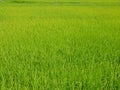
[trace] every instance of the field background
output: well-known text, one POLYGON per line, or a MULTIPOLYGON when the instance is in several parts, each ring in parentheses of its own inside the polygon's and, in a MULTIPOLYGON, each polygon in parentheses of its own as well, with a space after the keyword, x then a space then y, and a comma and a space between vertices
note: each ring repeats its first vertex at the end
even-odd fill
POLYGON ((39 2, 43 1, 44 2, 117 2, 115 1, 119 2, 119 0, 5 0, 8 1, 31 1, 35 2, 35 1, 39 2))
MULTIPOLYGON (((101 1, 100 5, 94 4, 87 5, 90 0, 81 5, 71 4, 58 5, 49 3, 47 5, 39 3, 38 4, 34 3, 30 3, 26 2, 27 3, 12 2, 9 0, 9 2, 4 2, 0 3, 0 90, 119 90, 120 88, 120 8, 119 3, 117 4, 111 3, 113 0, 107 0, 101 1), (110 4, 104 4, 104 2, 110 2, 110 4)), ((64 2, 69 2, 73 0, 67 0, 64 2)))

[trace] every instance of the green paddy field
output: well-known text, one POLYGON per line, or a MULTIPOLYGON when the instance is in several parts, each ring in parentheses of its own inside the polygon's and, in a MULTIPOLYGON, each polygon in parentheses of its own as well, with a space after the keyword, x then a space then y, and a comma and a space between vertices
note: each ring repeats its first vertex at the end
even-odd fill
POLYGON ((57 0, 45 1, 43 0, 39 1, 27 0, 23 1, 17 0, 2 0, 0 3, 0 90, 120 90, 120 1, 107 0, 95 1, 91 1, 89 0, 85 1, 75 0, 77 1, 69 0, 64 1, 62 0, 57 0))

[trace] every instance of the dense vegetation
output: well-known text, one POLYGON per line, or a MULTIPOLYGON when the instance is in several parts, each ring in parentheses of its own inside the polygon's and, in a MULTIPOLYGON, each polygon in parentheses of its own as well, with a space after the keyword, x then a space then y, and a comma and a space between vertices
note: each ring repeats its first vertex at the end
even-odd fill
POLYGON ((36 2, 34 1, 38 2, 42 2, 40 1, 45 2, 119 2, 119 0, 4 0, 7 1, 29 1, 36 2))
POLYGON ((63 5, 62 6, 58 5, 40 5, 32 4, 2 3, 0 6, 0 89, 3 90, 119 90, 120 88, 120 27, 120 7, 112 5, 110 6, 90 6, 84 5, 80 6, 70 5, 69 6, 63 5))

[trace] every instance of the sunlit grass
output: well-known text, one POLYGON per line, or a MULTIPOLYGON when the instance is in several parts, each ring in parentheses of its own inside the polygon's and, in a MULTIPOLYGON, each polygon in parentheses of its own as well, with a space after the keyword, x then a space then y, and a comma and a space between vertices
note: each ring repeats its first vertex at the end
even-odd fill
POLYGON ((118 6, 105 7, 99 6, 94 7, 90 6, 55 6, 51 5, 47 6, 31 5, 6 4, 8 3, 0 5, 0 86, 1 90, 48 90, 46 89, 53 90, 98 90, 119 90, 120 88, 120 37, 120 11, 119 13, 120 7, 118 6))

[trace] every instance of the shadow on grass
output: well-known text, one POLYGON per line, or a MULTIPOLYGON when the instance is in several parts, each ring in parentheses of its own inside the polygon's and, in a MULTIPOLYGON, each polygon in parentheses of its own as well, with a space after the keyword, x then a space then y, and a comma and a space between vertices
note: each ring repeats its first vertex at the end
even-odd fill
POLYGON ((11 1, 11 3, 15 3, 22 4, 26 3, 27 5, 27 3, 30 4, 37 3, 39 2, 29 1, 11 1))
POLYGON ((75 6, 120 6, 120 2, 43 2, 39 1, 41 2, 37 1, 39 2, 35 1, 13 1, 10 3, 23 4, 33 4, 46 5, 54 5, 63 6, 61 5, 66 6, 70 6, 68 5, 75 6))

